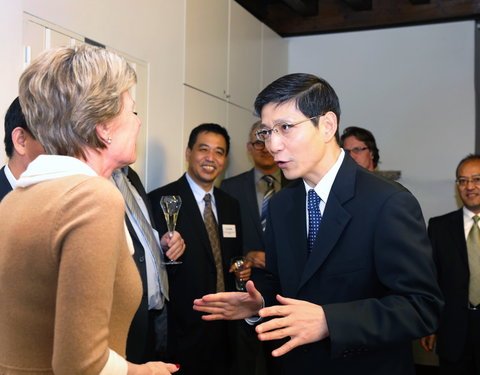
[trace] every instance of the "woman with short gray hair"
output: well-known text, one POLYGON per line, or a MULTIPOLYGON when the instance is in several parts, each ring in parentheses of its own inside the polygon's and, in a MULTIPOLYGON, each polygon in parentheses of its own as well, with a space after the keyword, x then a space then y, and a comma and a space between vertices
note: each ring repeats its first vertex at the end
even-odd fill
POLYGON ((169 374, 177 371, 177 366, 158 362, 136 365, 124 360, 127 334, 142 294, 141 280, 132 257, 133 248, 124 223, 125 210, 122 195, 108 179, 114 170, 133 163, 136 159, 135 144, 141 123, 134 110, 135 104, 128 91, 136 82, 136 74, 130 65, 121 57, 104 49, 84 46, 49 50, 33 61, 20 78, 20 101, 28 124, 36 139, 40 141, 46 152, 33 161, 19 179, 17 188, 3 199, 0 205, 0 301, 0 374, 169 374))

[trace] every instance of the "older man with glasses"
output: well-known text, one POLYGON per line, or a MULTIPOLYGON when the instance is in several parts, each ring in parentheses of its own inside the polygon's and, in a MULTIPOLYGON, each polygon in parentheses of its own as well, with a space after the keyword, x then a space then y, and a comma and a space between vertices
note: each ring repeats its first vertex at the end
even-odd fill
POLYGON ((440 371, 441 375, 480 375, 480 231, 479 227, 480 209, 480 155, 470 154, 459 162, 456 172, 456 183, 459 196, 463 203, 463 207, 458 210, 430 219, 428 230, 438 271, 439 284, 445 299, 445 308, 441 318, 439 328, 436 334, 421 339, 424 349, 431 352, 435 346, 439 357, 440 371))

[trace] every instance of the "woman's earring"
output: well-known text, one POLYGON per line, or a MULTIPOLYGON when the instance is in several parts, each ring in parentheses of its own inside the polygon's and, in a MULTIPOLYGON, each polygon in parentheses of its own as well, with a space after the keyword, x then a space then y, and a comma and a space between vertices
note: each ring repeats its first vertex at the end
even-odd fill
POLYGON ((106 143, 111 144, 112 140, 111 136, 110 138, 109 136, 106 141, 106 143))

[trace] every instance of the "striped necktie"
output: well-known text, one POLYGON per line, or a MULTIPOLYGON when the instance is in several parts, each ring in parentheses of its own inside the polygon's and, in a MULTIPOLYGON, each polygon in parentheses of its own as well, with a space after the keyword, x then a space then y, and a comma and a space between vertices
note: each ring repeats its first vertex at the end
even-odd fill
POLYGON ((469 302, 474 306, 480 305, 480 230, 478 226, 479 216, 475 215, 473 218, 474 223, 472 227, 469 232, 467 239, 467 247, 469 267, 470 278, 469 283, 469 302))
POLYGON ((308 249, 308 253, 311 253, 315 242, 322 217, 320 210, 320 202, 321 200, 313 188, 308 191, 308 222, 309 222, 307 243, 308 249))
POLYGON ((266 224, 266 215, 268 206, 268 202, 275 192, 274 183, 274 178, 270 175, 265 175, 261 178, 266 182, 267 187, 264 195, 262 203, 261 218, 261 222, 262 230, 265 230, 266 224))
POLYGON ((151 225, 147 220, 144 215, 133 194, 130 189, 126 175, 120 170, 115 170, 112 176, 125 201, 127 208, 137 224, 143 237, 148 245, 149 249, 155 260, 159 276, 160 288, 163 295, 168 301, 169 291, 168 277, 164 262, 163 263, 160 256, 163 256, 163 252, 155 236, 151 225))
POLYGON ((225 291, 224 278, 222 257, 219 237, 218 226, 212 209, 211 202, 211 194, 207 193, 204 197, 205 205, 203 216, 213 255, 216 269, 217 277, 216 286, 217 292, 221 292, 225 291))

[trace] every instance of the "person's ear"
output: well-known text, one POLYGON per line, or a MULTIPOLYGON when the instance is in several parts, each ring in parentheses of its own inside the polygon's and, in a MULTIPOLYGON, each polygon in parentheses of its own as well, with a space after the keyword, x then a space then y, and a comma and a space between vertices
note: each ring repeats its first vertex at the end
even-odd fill
POLYGON ((22 156, 26 155, 26 130, 21 127, 17 127, 15 128, 14 128, 11 134, 12 141, 15 152, 22 156))
POLYGON ((324 136, 324 140, 325 142, 329 142, 333 139, 335 139, 335 135, 338 127, 338 122, 336 114, 331 111, 330 111, 325 114, 325 115, 320 117, 320 121, 323 126, 324 136))
POLYGON ((110 134, 110 127, 106 124, 100 124, 96 126, 96 131, 98 138, 102 140, 103 142, 107 144, 111 144, 112 140, 112 138, 110 134))
POLYGON ((187 162, 188 162, 192 151, 187 145, 185 152, 185 157, 187 162))

